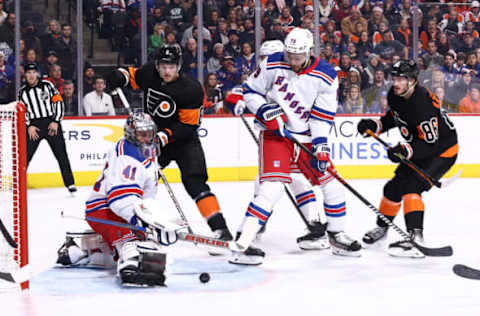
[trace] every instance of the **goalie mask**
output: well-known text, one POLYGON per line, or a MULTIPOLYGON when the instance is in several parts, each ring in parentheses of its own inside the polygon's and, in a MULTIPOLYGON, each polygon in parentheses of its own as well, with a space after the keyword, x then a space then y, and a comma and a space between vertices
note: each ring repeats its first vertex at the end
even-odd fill
POLYGON ((154 122, 151 117, 147 114, 142 112, 135 112, 130 114, 124 126, 124 131, 125 139, 139 148, 145 158, 147 158, 155 156, 157 152, 155 142, 155 137, 157 128, 154 122))

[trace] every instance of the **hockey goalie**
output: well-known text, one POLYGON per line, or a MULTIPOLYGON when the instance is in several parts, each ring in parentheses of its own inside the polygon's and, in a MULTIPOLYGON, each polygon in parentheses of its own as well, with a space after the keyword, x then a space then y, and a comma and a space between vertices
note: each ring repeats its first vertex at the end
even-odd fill
POLYGON ((160 229, 157 219, 152 220, 152 214, 163 212, 153 208, 158 208, 158 201, 153 200, 157 193, 158 167, 156 160, 159 150, 155 140, 156 126, 151 117, 143 112, 130 114, 124 126, 124 136, 108 154, 107 161, 86 203, 86 214, 87 220, 93 231, 74 234, 68 233, 66 241, 58 252, 58 263, 64 265, 83 265, 108 268, 116 263, 118 275, 123 285, 164 285, 166 258, 165 247, 177 242, 176 225, 165 225, 160 229), (101 222, 103 221, 140 226, 146 229, 147 233, 101 222))

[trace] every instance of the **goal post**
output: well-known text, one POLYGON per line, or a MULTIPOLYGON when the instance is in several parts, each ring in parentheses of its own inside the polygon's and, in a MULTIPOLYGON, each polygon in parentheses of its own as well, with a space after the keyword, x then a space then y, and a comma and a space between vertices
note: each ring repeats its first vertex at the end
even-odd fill
MULTIPOLYGON (((27 166, 26 159, 27 155, 26 136, 26 124, 25 119, 26 113, 25 106, 21 103, 17 102, 13 102, 5 105, 0 105, 0 219, 5 227, 7 232, 17 245, 17 248, 12 247, 3 233, 0 233, 0 271, 5 272, 9 272, 14 271, 28 264, 27 196, 26 173, 27 166)), ((0 292, 13 288, 18 287, 17 285, 0 280, 0 292)), ((29 286, 28 281, 21 284, 21 289, 27 289, 29 286)))

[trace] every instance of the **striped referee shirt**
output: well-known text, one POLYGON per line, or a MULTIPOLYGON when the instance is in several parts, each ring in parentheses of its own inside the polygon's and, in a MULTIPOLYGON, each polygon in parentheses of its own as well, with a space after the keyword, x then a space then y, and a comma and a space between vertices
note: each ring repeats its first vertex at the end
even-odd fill
POLYGON ((58 91, 52 83, 46 80, 39 80, 36 86, 30 86, 27 84, 22 85, 19 91, 19 100, 26 105, 27 111, 27 125, 30 125, 31 121, 38 119, 51 118, 53 121, 60 122, 64 115, 64 103, 62 98, 58 91))

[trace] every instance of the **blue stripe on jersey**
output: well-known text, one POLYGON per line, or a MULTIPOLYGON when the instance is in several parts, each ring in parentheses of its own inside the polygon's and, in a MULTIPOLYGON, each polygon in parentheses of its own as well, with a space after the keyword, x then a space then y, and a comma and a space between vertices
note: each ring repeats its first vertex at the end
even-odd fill
POLYGON ((116 143, 116 152, 117 156, 122 155, 122 154, 128 156, 129 156, 142 163, 146 160, 146 159, 137 146, 129 142, 125 139, 123 139, 116 143))
POLYGON ((265 95, 252 89, 248 84, 244 83, 242 84, 243 92, 244 95, 250 93, 257 94, 263 97, 263 98, 267 97, 265 95))
POLYGON ((328 143, 327 137, 317 137, 312 140, 312 145, 324 144, 328 143))
MULTIPOLYGON (((308 76, 310 76, 320 79, 326 83, 326 84, 330 85, 333 83, 331 82, 330 82, 325 78, 319 75, 314 74, 310 72, 311 73, 307 73, 308 76)), ((274 68, 267 68, 270 69, 276 69, 274 68)), ((278 68, 280 67, 275 67, 278 68)))
POLYGON ((272 54, 267 57, 267 63, 276 62, 286 61, 284 59, 284 53, 282 52, 278 52, 273 54, 272 54))
POLYGON ((124 185, 120 185, 112 187, 107 193, 107 195, 109 195, 114 191, 124 189, 136 188, 140 190, 142 190, 139 185, 135 184, 126 184, 124 185))
POLYGON ((280 69, 292 70, 291 69, 291 67, 279 65, 277 66, 267 66, 267 70, 280 69))
POLYGON ((320 72, 329 77, 329 79, 333 81, 337 76, 337 72, 336 71, 327 61, 323 59, 319 59, 319 61, 317 65, 314 70, 320 72))

